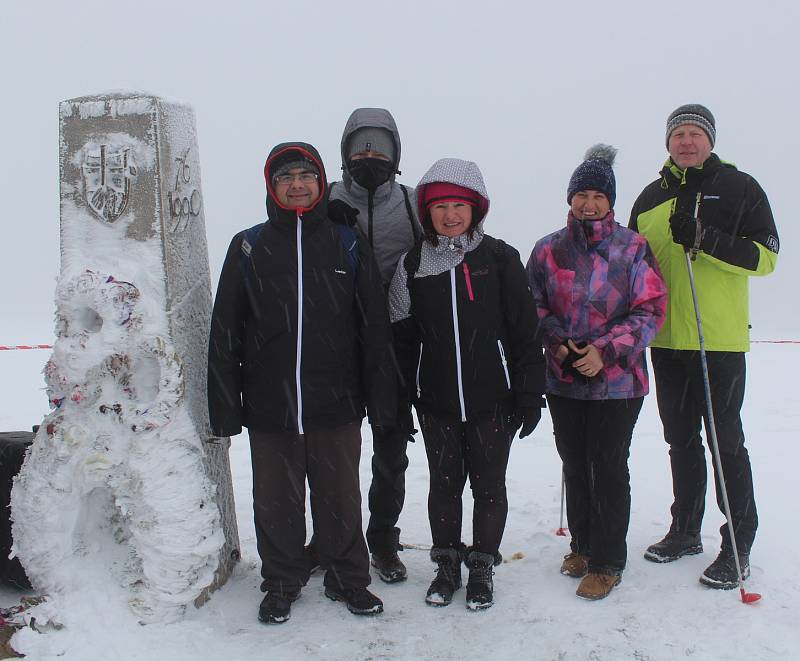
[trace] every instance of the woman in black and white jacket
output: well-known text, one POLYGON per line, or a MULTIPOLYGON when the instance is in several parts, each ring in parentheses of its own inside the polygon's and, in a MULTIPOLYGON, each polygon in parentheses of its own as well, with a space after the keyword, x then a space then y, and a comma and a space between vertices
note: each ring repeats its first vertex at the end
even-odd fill
POLYGON ((508 509, 505 476, 511 443, 518 427, 522 438, 532 432, 541 417, 544 365, 535 308, 518 251, 503 242, 484 234, 483 225, 490 204, 478 165, 458 159, 441 159, 433 165, 417 186, 417 200, 425 236, 400 261, 389 290, 390 314, 395 334, 396 348, 423 432, 430 471, 429 516, 433 540, 432 558, 437 564, 437 574, 428 591, 426 603, 446 606, 461 583, 460 567, 461 555, 462 493, 468 475, 474 499, 473 542, 465 561, 470 571, 467 589, 467 608, 483 609, 493 605, 492 567, 499 551, 508 509))

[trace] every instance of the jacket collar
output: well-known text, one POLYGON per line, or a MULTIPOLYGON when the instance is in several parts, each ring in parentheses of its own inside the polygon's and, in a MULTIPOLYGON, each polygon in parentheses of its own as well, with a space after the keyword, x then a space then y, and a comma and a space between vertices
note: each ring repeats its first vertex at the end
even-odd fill
POLYGON ((588 248, 596 245, 600 243, 612 234, 617 224, 615 220, 614 210, 610 210, 608 214, 601 219, 589 221, 584 221, 576 219, 571 210, 568 214, 567 224, 570 235, 578 244, 588 248))
POLYGON ((673 161, 671 157, 667 158, 660 172, 662 179, 662 188, 668 188, 671 182, 684 186, 691 182, 701 181, 715 173, 723 166, 723 163, 717 155, 713 151, 707 160, 699 167, 691 167, 684 169, 679 168, 673 161))
POLYGON ((453 252, 461 255, 474 249, 479 245, 482 240, 484 233, 480 224, 475 227, 471 237, 468 232, 455 237, 448 237, 437 235, 437 242, 434 248, 435 254, 445 254, 453 252))
MULTIPOLYGON (((365 207, 368 205, 369 191, 356 182, 349 175, 343 178, 343 183, 346 189, 350 194, 354 202, 365 207)), ((390 198, 394 181, 394 176, 376 188, 373 197, 373 204, 377 205, 385 203, 390 198)))

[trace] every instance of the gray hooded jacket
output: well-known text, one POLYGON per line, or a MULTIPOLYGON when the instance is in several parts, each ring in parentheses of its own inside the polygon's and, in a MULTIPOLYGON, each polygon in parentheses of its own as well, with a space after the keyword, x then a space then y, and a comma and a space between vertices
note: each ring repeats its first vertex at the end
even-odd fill
POLYGON ((353 112, 347 122, 342 136, 341 147, 343 170, 343 180, 332 185, 330 198, 342 200, 359 211, 357 223, 360 230, 369 240, 385 286, 389 285, 400 256, 409 250, 414 243, 415 237, 421 235, 417 213, 416 195, 414 189, 407 189, 414 226, 412 224, 401 185, 395 181, 395 174, 372 193, 372 208, 370 213, 370 192, 354 181, 347 170, 348 158, 348 143, 351 136, 356 130, 366 127, 382 128, 388 130, 394 138, 396 152, 395 171, 399 166, 401 150, 400 137, 393 117, 387 110, 378 108, 360 108, 353 112), (370 215, 372 220, 370 229, 370 215))

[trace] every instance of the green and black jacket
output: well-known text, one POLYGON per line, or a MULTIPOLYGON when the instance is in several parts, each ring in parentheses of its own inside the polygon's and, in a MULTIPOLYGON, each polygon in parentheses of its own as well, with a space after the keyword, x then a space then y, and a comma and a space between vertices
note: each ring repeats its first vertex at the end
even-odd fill
POLYGON ((712 153, 701 167, 681 170, 669 158, 660 173, 661 177, 647 186, 638 197, 632 209, 629 227, 647 237, 668 287, 669 296, 665 323, 653 342, 652 347, 688 350, 699 349, 699 342, 684 249, 673 241, 668 220, 674 212, 681 211, 699 218, 702 224, 718 229, 718 239, 707 251, 702 249, 693 265, 706 349, 713 351, 745 352, 749 350, 749 320, 748 277, 770 274, 775 268, 779 247, 778 235, 766 194, 755 179, 712 153))

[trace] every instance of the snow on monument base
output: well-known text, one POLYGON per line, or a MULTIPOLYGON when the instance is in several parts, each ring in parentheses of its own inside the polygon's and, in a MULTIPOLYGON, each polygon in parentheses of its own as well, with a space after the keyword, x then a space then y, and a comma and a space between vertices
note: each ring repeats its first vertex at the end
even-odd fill
MULTIPOLYGON (((238 558, 238 541, 228 455, 229 439, 211 438, 207 414, 205 382, 211 295, 194 118, 191 108, 144 94, 122 93, 64 101, 60 108, 61 232, 61 270, 56 295, 56 344, 44 371, 52 410, 42 424, 11 493, 14 547, 35 587, 51 597, 50 614, 61 598, 104 580, 120 587, 141 621, 178 619, 190 603, 201 604, 213 588, 225 582, 238 558)), ((68 624, 68 612, 54 614, 68 624)))

